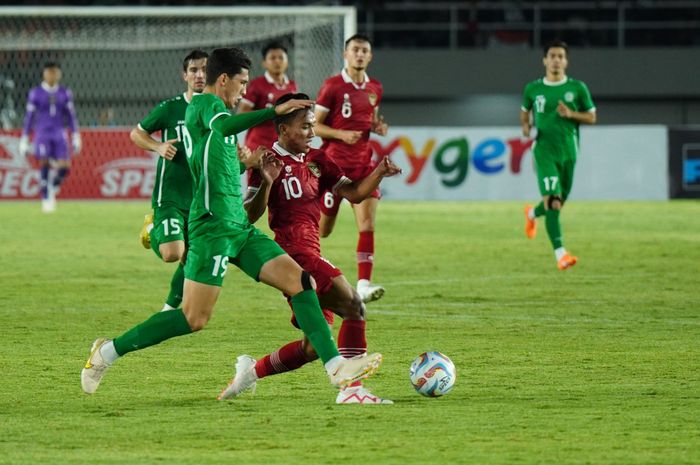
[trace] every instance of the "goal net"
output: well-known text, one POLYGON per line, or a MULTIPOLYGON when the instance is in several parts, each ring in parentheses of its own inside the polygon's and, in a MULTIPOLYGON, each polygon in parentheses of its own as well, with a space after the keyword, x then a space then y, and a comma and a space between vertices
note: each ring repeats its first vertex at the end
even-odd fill
POLYGON ((38 197, 40 190, 40 172, 34 158, 25 158, 19 148, 19 136, 24 117, 28 91, 42 81, 42 68, 46 62, 59 62, 63 71, 62 83, 72 89, 83 141, 81 155, 72 159, 70 176, 61 188, 60 198, 93 199, 148 199, 153 189, 157 154, 141 151, 130 141, 129 132, 158 102, 182 93, 186 88, 182 78, 182 61, 191 50, 238 46, 247 51, 253 63, 252 77, 261 75, 261 50, 268 41, 279 41, 289 49, 290 67, 288 73, 296 81, 300 91, 315 96, 324 79, 339 72, 343 64, 342 55, 344 39, 355 33, 356 11, 351 7, 156 7, 152 8, 110 7, 0 7, 0 199, 29 199, 38 197))
POLYGON ((193 49, 210 50, 217 47, 238 46, 247 51, 253 63, 252 77, 261 74, 261 50, 264 44, 272 40, 281 42, 289 49, 290 75, 297 82, 299 90, 314 96, 323 80, 341 69, 344 39, 355 33, 355 9, 346 7, 223 7, 91 8, 61 7, 57 8, 5 7, 0 9, 0 123, 4 129, 21 127, 28 90, 40 82, 43 64, 48 61, 60 62, 63 72, 63 83, 72 89, 81 126, 134 126, 157 102, 185 91, 181 75, 183 58, 193 49))

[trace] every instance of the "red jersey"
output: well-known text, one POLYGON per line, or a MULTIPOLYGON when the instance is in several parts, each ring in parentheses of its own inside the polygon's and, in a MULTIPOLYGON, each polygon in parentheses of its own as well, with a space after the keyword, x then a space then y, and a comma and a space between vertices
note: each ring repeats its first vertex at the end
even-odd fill
MULTIPOLYGON (((338 187, 353 182, 346 177, 340 167, 323 150, 313 149, 307 154, 291 154, 276 143, 272 147, 273 152, 284 164, 281 174, 273 183, 268 202, 268 215, 269 225, 275 234, 275 241, 292 256, 297 253, 320 255, 319 223, 320 219, 320 197, 325 190, 335 191, 338 187)), ((261 180, 259 171, 254 170, 248 190, 255 193, 260 188, 261 180)))
POLYGON ((328 111, 324 124, 337 129, 362 131, 362 137, 353 146, 336 139, 324 140, 321 149, 334 158, 337 164, 349 173, 370 165, 372 152, 369 143, 370 132, 375 113, 381 101, 383 90, 381 83, 365 75, 365 81, 361 84, 354 83, 344 68, 341 73, 326 80, 321 87, 316 103, 316 108, 328 111))
MULTIPOLYGON (((263 109, 272 107, 277 99, 283 95, 289 93, 293 93, 297 91, 295 82, 290 80, 285 76, 283 85, 276 84, 271 75, 267 72, 263 75, 252 80, 249 84, 246 92, 242 99, 246 103, 253 106, 253 110, 263 109)), ((248 130, 245 141, 245 145, 252 150, 256 149, 260 146, 271 148, 273 143, 277 140, 277 135, 272 120, 270 120, 248 130)))

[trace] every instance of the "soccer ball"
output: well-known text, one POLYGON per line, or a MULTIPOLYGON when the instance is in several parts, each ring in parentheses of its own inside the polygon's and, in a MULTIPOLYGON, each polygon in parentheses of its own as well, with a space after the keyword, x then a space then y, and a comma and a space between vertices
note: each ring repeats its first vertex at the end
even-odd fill
POLYGON ((410 369, 410 379, 413 386, 417 392, 424 396, 431 397, 437 397, 442 396, 450 392, 454 385, 456 378, 456 371, 455 366, 451 360, 443 354, 437 351, 430 351, 419 355, 412 363, 410 369))

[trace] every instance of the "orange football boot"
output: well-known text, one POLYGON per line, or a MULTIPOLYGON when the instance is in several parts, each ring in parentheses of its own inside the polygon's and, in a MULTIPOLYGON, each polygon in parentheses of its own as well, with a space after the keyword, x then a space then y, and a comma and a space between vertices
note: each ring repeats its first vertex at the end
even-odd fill
POLYGON ((574 256, 569 254, 570 253, 565 253, 558 261, 557 265, 560 271, 561 270, 565 270, 573 266, 577 263, 577 257, 574 256))
POLYGON ((529 219, 529 212, 533 207, 529 205, 526 205, 524 210, 525 214, 526 223, 525 224, 525 233, 528 239, 534 239, 536 235, 537 227, 537 223, 535 219, 529 219))

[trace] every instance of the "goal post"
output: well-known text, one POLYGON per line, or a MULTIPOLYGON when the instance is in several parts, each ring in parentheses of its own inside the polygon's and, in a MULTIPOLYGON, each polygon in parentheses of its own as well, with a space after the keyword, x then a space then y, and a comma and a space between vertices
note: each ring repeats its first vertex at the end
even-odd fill
POLYGON ((251 74, 256 76, 262 73, 260 51, 265 43, 273 40, 281 42, 289 49, 290 75, 296 81, 300 91, 315 96, 324 79, 339 72, 343 64, 342 55, 344 40, 356 32, 356 11, 354 7, 269 7, 0 7, 0 123, 5 130, 21 126, 27 92, 41 80, 41 67, 47 61, 59 61, 63 70, 63 82, 73 89, 80 126, 131 126, 141 119, 157 102, 182 92, 181 62, 190 50, 198 48, 208 51, 216 47, 239 46, 249 54, 253 63, 251 74))

